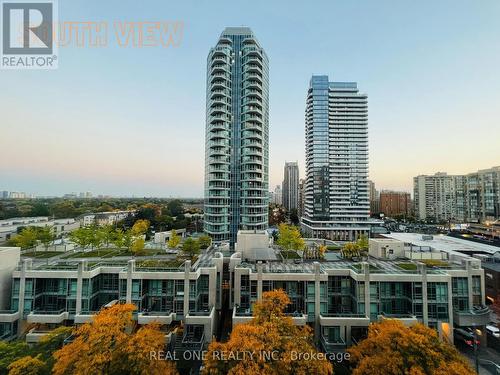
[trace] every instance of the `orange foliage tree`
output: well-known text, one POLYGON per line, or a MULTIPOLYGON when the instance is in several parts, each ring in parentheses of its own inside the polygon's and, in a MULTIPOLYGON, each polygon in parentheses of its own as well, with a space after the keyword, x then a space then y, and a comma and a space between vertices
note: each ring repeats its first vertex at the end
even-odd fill
POLYGON ((311 327, 306 326, 301 328, 294 324, 292 318, 284 314, 284 310, 291 301, 282 289, 263 293, 262 301, 254 304, 254 318, 248 324, 239 324, 234 327, 227 343, 212 342, 209 346, 205 359, 203 374, 260 374, 265 375, 288 374, 333 374, 333 365, 323 357, 319 358, 315 357, 318 353, 313 344, 311 327))
POLYGON ((53 375, 66 375, 73 374, 77 375, 110 374, 136 374, 140 375, 153 374, 158 375, 163 374, 168 375, 177 373, 175 366, 172 362, 150 358, 150 352, 164 351, 164 337, 157 324, 147 325, 134 332, 134 323, 132 319, 132 312, 137 308, 131 304, 117 304, 107 309, 104 309, 93 318, 92 322, 84 324, 74 330, 74 340, 54 353, 55 363, 53 369, 53 375))
POLYGON ((455 348, 439 338, 436 331, 421 324, 417 324, 407 327, 398 320, 389 319, 370 325, 367 338, 348 350, 351 356, 350 361, 354 368, 352 375, 370 374, 375 375, 399 375, 403 374, 414 375, 469 375, 474 373, 467 361, 455 348))

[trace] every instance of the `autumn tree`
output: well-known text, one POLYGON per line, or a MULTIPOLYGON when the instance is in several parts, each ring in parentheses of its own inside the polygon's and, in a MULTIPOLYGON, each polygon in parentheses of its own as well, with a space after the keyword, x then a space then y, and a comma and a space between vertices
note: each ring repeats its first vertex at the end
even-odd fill
POLYGON ((354 368, 353 375, 371 374, 376 375, 398 375, 402 374, 415 375, 469 375, 474 373, 467 361, 455 348, 439 338, 436 331, 419 323, 408 327, 398 320, 388 319, 381 322, 370 325, 368 332, 368 338, 348 350, 351 356, 350 361, 354 368))
POLYGON ((131 232, 132 230, 132 235, 137 236, 144 235, 147 231, 150 225, 150 222, 147 220, 139 219, 141 220, 137 220, 132 227, 131 232))
POLYGON ((297 227, 289 225, 283 223, 278 226, 279 231, 277 245, 287 250, 303 250, 305 246, 305 242, 300 233, 297 227))
POLYGON ((181 240, 180 237, 175 230, 176 229, 172 229, 171 232, 171 234, 168 243, 168 247, 174 249, 179 245, 181 240))
POLYGON ((134 240, 131 247, 131 252, 132 252, 135 257, 144 253, 145 244, 145 240, 143 238, 139 237, 134 240))
POLYGON ((347 259, 351 259, 360 255, 359 250, 359 246, 357 243, 353 242, 348 242, 342 247, 341 252, 342 257, 347 259))
POLYGON ((318 353, 313 343, 312 329, 308 326, 300 327, 294 324, 292 318, 284 313, 286 306, 290 304, 290 300, 282 289, 263 293, 262 301, 254 304, 254 317, 251 322, 234 326, 229 339, 226 343, 212 342, 209 346, 205 362, 204 374, 261 374, 266 375, 289 374, 333 374, 332 364, 323 358, 300 358, 300 353, 318 353), (220 358, 217 353, 233 353, 235 358, 220 358), (237 357, 237 353, 256 353, 252 356, 237 357))
POLYGON ((55 363, 53 369, 53 375, 62 375, 73 374, 77 375, 118 374, 136 374, 140 375, 153 374, 163 375, 176 374, 177 372, 173 364, 163 360, 151 360, 149 352, 164 350, 164 336, 157 325, 144 326, 135 333, 131 333, 134 327, 132 316, 135 306, 130 304, 117 304, 109 308, 101 310, 99 314, 95 315, 92 321, 74 329, 74 340, 54 353, 55 363))
POLYGON ((29 355, 21 358, 15 361, 8 366, 8 371, 9 369, 8 375, 41 375, 46 373, 46 364, 40 359, 40 355, 33 357, 29 355))

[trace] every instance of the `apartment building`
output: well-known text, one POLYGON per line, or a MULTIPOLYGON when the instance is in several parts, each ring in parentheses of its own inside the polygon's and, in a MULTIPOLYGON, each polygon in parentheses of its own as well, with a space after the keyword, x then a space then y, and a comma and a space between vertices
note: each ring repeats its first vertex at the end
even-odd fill
POLYGON ((386 217, 392 217, 401 216, 406 217, 410 216, 412 209, 412 204, 411 197, 410 193, 406 192, 391 191, 385 190, 381 190, 379 197, 380 210, 386 217))
POLYGON ((115 211, 103 212, 84 214, 79 216, 78 219, 82 227, 94 224, 101 226, 108 225, 113 225, 122 220, 126 219, 130 215, 135 215, 136 210, 123 210, 119 211, 115 211))
POLYGON ((247 27, 227 27, 222 33, 215 46, 210 50, 207 61, 206 123, 205 142, 205 177, 204 230, 216 242, 228 241, 233 247, 239 229, 260 230, 268 228, 269 118, 269 77, 268 57, 251 29, 247 27))
POLYGON ((53 233, 58 236, 68 233, 80 227, 80 222, 72 218, 54 219, 50 219, 47 217, 21 217, 19 218, 15 218, 0 220, 0 243, 3 243, 7 241, 17 234, 20 228, 32 226, 35 227, 49 227, 53 228, 53 233))
POLYGON ((319 76, 313 75, 307 91, 305 119, 306 157, 306 178, 304 212, 301 221, 302 229, 308 236, 336 240, 348 240, 353 239, 370 232, 370 206, 368 186, 368 112, 367 95, 359 92, 356 82, 330 82, 328 76, 324 75, 319 76))
POLYGON ((162 324, 166 334, 166 339, 170 340, 173 329, 182 322, 184 326, 184 337, 178 337, 179 342, 200 349, 213 338, 216 321, 216 309, 220 309, 222 282, 223 257, 221 253, 215 253, 209 257, 202 257, 193 265, 190 260, 178 267, 159 263, 153 266, 148 262, 137 262, 133 259, 125 262, 108 262, 88 263, 84 260, 75 262, 58 262, 54 264, 33 264, 30 259, 24 259, 12 273, 11 301, 9 310, 0 312, 0 338, 11 339, 26 331, 28 325, 35 326, 27 332, 26 341, 32 343, 36 342, 49 331, 61 325, 81 324, 89 321, 94 314, 107 305, 120 302, 136 304, 138 311, 136 320, 139 325, 156 321, 162 324))
POLYGON ((441 172, 431 175, 421 175, 414 178, 414 204, 416 217, 421 220, 432 219, 438 221, 471 222, 482 222, 488 220, 496 220, 500 218, 500 166, 491 168, 464 175, 451 175, 441 172))
POLYGON ((222 294, 228 293, 229 305, 225 315, 231 316, 233 325, 246 322, 252 319, 253 304, 261 298, 264 292, 282 288, 292 300, 286 311, 297 325, 310 325, 324 352, 338 352, 365 337, 370 323, 385 319, 398 319, 407 324, 421 322, 436 329, 441 336, 453 342, 453 328, 475 326, 480 328, 490 321, 490 311, 485 306, 485 282, 480 260, 467 256, 391 238, 370 240, 370 255, 364 260, 347 260, 332 252, 324 259, 291 261, 283 258, 266 231, 239 231, 234 252, 221 253, 209 248, 193 265, 189 260, 177 267, 159 262, 154 266, 137 258, 119 262, 105 261, 89 263, 85 260, 35 264, 29 259, 23 259, 15 269, 10 271, 12 283, 9 307, 0 313, 0 337, 11 340, 31 327, 26 336, 27 342, 35 342, 46 333, 60 325, 81 324, 90 320, 93 314, 111 303, 124 302, 134 303, 138 307, 137 322, 142 325, 156 320, 162 324, 167 342, 174 342, 176 346, 202 349, 210 342, 220 320, 222 294), (440 259, 442 266, 426 267, 427 259, 440 259), (184 328, 182 337, 173 333, 182 322, 184 328))

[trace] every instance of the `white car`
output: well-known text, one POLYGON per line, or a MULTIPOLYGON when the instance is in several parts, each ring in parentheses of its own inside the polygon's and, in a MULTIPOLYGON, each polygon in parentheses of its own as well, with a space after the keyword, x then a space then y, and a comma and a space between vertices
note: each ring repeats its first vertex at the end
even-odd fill
POLYGON ((497 338, 500 338, 500 329, 495 326, 489 325, 486 326, 486 331, 493 336, 497 338))

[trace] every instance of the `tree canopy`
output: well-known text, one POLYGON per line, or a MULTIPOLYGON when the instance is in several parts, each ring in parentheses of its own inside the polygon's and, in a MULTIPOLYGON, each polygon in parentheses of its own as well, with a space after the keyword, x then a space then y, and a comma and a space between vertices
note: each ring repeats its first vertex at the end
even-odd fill
POLYGON ((369 328, 368 337, 357 345, 352 347, 348 350, 351 356, 350 363, 354 366, 353 375, 371 374, 376 375, 399 375, 403 374, 414 375, 469 375, 474 373, 467 361, 454 347, 442 341, 438 336, 436 331, 419 323, 409 327, 397 320, 390 319, 377 323, 371 324, 369 328))
POLYGON ((151 360, 150 352, 164 350, 164 336, 157 324, 143 326, 137 332, 133 333, 133 326, 132 313, 135 309, 135 305, 127 304, 117 304, 107 309, 104 309, 94 317, 92 322, 84 324, 74 330, 74 340, 54 353, 55 363, 53 369, 53 375, 60 375, 73 374, 77 375, 118 374, 161 374, 168 375, 177 373, 174 363, 163 360, 151 360))
POLYGON ((233 327, 229 340, 224 343, 214 341, 209 346, 205 362, 204 374, 259 374, 267 375, 290 374, 333 374, 333 365, 324 358, 308 358, 300 357, 300 353, 318 353, 313 344, 312 331, 309 326, 299 327, 294 324, 292 318, 284 313, 286 306, 290 304, 290 300, 283 290, 276 290, 263 293, 262 301, 254 304, 254 318, 248 324, 239 324, 233 327), (230 357, 223 359, 217 353, 233 353, 234 360, 230 357), (238 353, 253 353, 253 355, 242 355, 238 353))
POLYGON ((287 250, 303 250, 305 246, 305 242, 300 233, 299 229, 292 225, 288 225, 283 223, 279 225, 279 232, 278 236, 277 245, 287 250))

